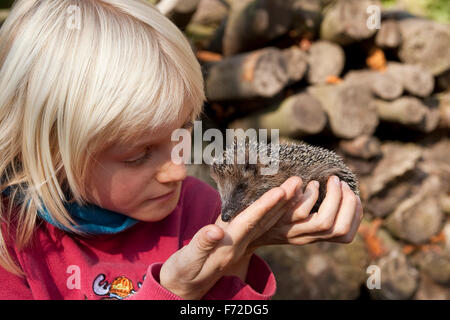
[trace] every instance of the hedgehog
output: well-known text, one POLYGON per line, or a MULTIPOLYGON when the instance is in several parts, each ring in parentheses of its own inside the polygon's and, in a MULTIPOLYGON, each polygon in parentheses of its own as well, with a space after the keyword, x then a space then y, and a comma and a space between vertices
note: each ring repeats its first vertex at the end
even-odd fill
POLYGON ((213 158, 210 167, 211 178, 216 182, 222 203, 221 219, 225 222, 229 221, 249 206, 266 192, 280 185, 291 176, 298 176, 303 180, 302 189, 303 193, 309 181, 315 180, 319 182, 319 196, 311 212, 317 212, 320 205, 326 195, 326 185, 329 177, 335 175, 347 183, 354 193, 359 196, 358 182, 356 176, 345 164, 342 158, 334 152, 326 149, 303 142, 296 143, 292 142, 275 144, 259 143, 255 140, 239 142, 235 138, 230 147, 226 148, 220 156, 213 158), (268 167, 276 165, 277 170, 272 174, 266 174, 268 167), (249 155, 257 155, 257 160, 250 161, 249 155), (239 158, 237 150, 241 150, 241 154, 245 155, 245 159, 239 158), (268 158, 261 161, 260 154, 264 155, 268 158))

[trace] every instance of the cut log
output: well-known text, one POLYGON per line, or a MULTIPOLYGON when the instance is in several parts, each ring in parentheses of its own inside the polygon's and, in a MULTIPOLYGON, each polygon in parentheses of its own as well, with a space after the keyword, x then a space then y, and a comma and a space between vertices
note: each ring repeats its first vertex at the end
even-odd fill
POLYGON ((420 272, 420 279, 419 286, 414 296, 414 300, 450 300, 450 290, 449 286, 444 286, 440 285, 433 281, 429 275, 424 272, 420 272))
POLYGON ((408 97, 404 96, 392 102, 388 102, 380 100, 376 100, 377 111, 380 120, 400 124, 424 132, 430 132, 437 128, 439 121, 439 109, 435 108, 431 108, 424 104, 421 100, 414 97, 408 97))
POLYGON ((405 90, 414 95, 421 97, 426 97, 430 95, 433 91, 435 82, 432 74, 418 65, 403 64, 399 63, 392 62, 388 63, 386 72, 393 77, 400 83, 402 84, 405 90))
POLYGON ((0 9, 0 26, 1 26, 8 16, 10 11, 9 9, 0 9))
POLYGON ((388 142, 381 145, 383 157, 378 163, 371 176, 360 180, 360 190, 362 195, 362 199, 368 199, 384 189, 388 183, 402 176, 407 172, 415 167, 422 154, 422 151, 420 147, 412 143, 406 144, 395 142, 388 142))
POLYGON ((183 31, 189 23, 196 10, 200 0, 183 0, 173 1, 163 0, 158 5, 161 11, 173 22, 183 31), (168 5, 164 5, 167 1, 168 5), (175 3, 174 5, 171 3, 175 3))
POLYGON ((208 51, 219 53, 222 55, 223 49, 223 39, 228 19, 228 14, 222 21, 219 26, 215 29, 214 33, 209 42, 205 47, 206 47, 208 51))
POLYGON ((258 249, 257 253, 269 264, 277 279, 277 292, 273 299, 354 299, 359 296, 359 292, 367 277, 366 269, 369 263, 369 259, 363 240, 357 235, 352 243, 345 245, 334 243, 314 243, 303 246, 265 246, 258 249))
POLYGON ((368 86, 371 90, 373 94, 383 99, 390 100, 395 99, 401 96, 403 92, 403 87, 400 81, 399 81, 391 75, 385 72, 374 71, 370 70, 357 70, 348 72, 344 78, 345 81, 354 84, 362 84, 368 86))
POLYGON ((289 1, 281 0, 273 0, 269 1, 261 0, 232 0, 231 7, 223 39, 223 55, 228 56, 262 47, 269 41, 286 33, 291 25, 293 16, 289 1))
POLYGON ((291 84, 300 81, 306 73, 308 65, 308 57, 306 53, 297 46, 293 46, 283 50, 283 53, 287 64, 289 80, 288 84, 291 84))
POLYGON ((326 124, 326 116, 318 100, 306 93, 300 93, 289 97, 282 102, 274 111, 266 113, 255 114, 247 118, 239 119, 230 124, 229 128, 241 128, 245 130, 251 128, 260 129, 278 129, 280 136, 291 137, 295 138, 306 135, 316 134, 323 130, 326 124))
POLYGON ((345 62, 345 55, 343 50, 340 46, 327 41, 317 41, 312 44, 309 50, 309 54, 308 61, 309 65, 308 76, 308 81, 313 84, 321 84, 326 83, 328 76, 339 76, 344 68, 345 62))
POLYGON ((417 192, 410 197, 400 203, 392 214, 384 222, 386 227, 391 233, 397 237, 414 244, 422 244, 426 242, 433 236, 437 234, 443 228, 443 215, 438 202, 438 197, 441 184, 438 176, 431 175, 422 182, 421 187, 417 192))
POLYGON ((418 168, 415 168, 407 172, 386 185, 382 190, 370 198, 367 202, 366 207, 368 211, 372 213, 373 216, 383 218, 392 213, 396 208, 400 202, 418 191, 417 188, 419 188, 424 179, 428 176, 426 173, 418 168))
POLYGON ((447 286, 450 286, 450 252, 429 250, 427 251, 422 251, 418 252, 412 257, 411 261, 417 265, 420 270, 428 274, 436 283, 447 286))
POLYGON ((370 91, 367 87, 358 85, 349 85, 343 83, 335 85, 321 85, 311 86, 306 90, 320 102, 328 117, 328 122, 330 129, 334 135, 341 138, 352 139, 364 134, 371 135, 375 130, 378 124, 378 118, 372 95, 370 91))
POLYGON ((287 66, 282 51, 276 48, 270 47, 252 52, 225 58, 218 62, 212 63, 205 65, 206 79, 206 92, 207 96, 210 101, 215 101, 252 98, 257 97, 269 97, 273 96, 283 89, 288 81, 288 75, 287 66))
POLYGON ((431 108, 437 108, 439 111, 439 120, 438 127, 446 129, 450 128, 450 92, 444 93, 439 94, 429 97, 425 98, 424 103, 431 108))
POLYGON ((390 49, 391 48, 397 48, 401 43, 401 36, 400 29, 396 21, 392 19, 382 21, 381 26, 376 35, 375 39, 375 43, 378 47, 390 49))
MULTIPOLYGON (((442 136, 442 132, 437 132, 436 135, 439 140, 431 145, 425 145, 423 155, 423 160, 419 164, 422 170, 426 171, 427 173, 439 176, 441 181, 441 192, 446 198, 450 197, 450 159, 449 155, 450 145, 450 139, 442 136)), ((442 209, 445 211, 443 206, 442 209)))
POLYGON ((411 298, 413 296, 417 289, 419 281, 419 271, 411 265, 404 254, 399 250, 392 250, 388 256, 383 257, 374 264, 380 267, 381 279, 380 289, 369 290, 373 299, 394 300, 402 300, 411 298))
POLYGON ((374 5, 381 7, 379 1, 365 0, 337 0, 330 5, 325 11, 323 20, 321 24, 320 34, 322 39, 338 43, 342 45, 346 45, 358 41, 372 37, 378 29, 374 28, 368 28, 367 23, 369 16, 367 10, 369 6, 374 5))
POLYGON ((450 39, 450 27, 446 25, 429 20, 417 18, 410 18, 397 21, 402 35, 402 42, 398 54, 400 59, 404 62, 411 64, 418 64, 434 75, 440 74, 450 69, 450 39))
POLYGON ((372 158, 381 154, 380 141, 376 137, 368 135, 363 135, 351 140, 341 140, 339 143, 339 147, 347 154, 352 156, 361 158, 368 159, 372 158))
POLYGON ((437 106, 439 110, 439 116, 440 118, 438 126, 442 128, 450 129, 450 92, 446 93, 443 93, 429 98, 424 101, 429 105, 437 106))
POLYGON ((448 216, 450 216, 450 194, 441 194, 441 195, 439 199, 439 204, 441 208, 442 211, 448 216))
POLYGON ((442 232, 445 238, 445 240, 444 247, 447 252, 450 252, 450 221, 448 221, 444 226, 442 232))
POLYGON ((439 74, 436 78, 436 87, 439 89, 437 90, 445 91, 449 91, 450 89, 450 69, 445 72, 441 74, 439 74))
MULTIPOLYGON (((345 157, 345 162, 348 167, 360 177, 365 176, 366 176, 372 173, 376 165, 376 159, 371 159, 369 160, 360 158, 350 157, 345 157)), ((345 154, 340 154, 341 156, 345 156, 345 154)))
POLYGON ((322 7, 320 1, 300 0, 292 0, 293 19, 292 28, 300 38, 305 37, 311 39, 317 38, 320 31, 320 25, 322 17, 322 7))
POLYGON ((229 8, 220 0, 200 0, 196 11, 191 20, 191 22, 203 25, 220 25, 221 21, 227 16, 229 8))

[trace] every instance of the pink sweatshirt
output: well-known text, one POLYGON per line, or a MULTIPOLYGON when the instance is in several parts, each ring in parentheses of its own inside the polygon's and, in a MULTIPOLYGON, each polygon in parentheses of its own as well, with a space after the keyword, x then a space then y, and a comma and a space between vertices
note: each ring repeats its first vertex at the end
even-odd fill
MULTIPOLYGON (((1 299, 130 299, 141 300, 164 299, 182 299, 159 284, 159 272, 163 263, 172 254, 188 243, 196 232, 202 227, 215 221, 220 212, 221 205, 220 196, 216 190, 201 180, 188 176, 183 182, 179 202, 173 212, 163 220, 156 222, 141 222, 118 234, 97 236, 90 238, 85 238, 71 236, 46 222, 36 231, 36 240, 33 246, 20 251, 8 240, 8 248, 25 273, 25 277, 18 277, 0 267, 1 299)), ((269 299, 274 295, 276 288, 275 278, 269 267, 261 258, 254 254, 251 259, 245 284, 238 276, 223 276, 202 299, 269 299)))

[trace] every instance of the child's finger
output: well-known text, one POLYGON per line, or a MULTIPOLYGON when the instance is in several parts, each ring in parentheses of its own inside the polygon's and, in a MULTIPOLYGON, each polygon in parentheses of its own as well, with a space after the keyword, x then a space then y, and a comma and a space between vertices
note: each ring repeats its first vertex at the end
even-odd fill
POLYGON ((311 181, 308 185, 305 192, 299 196, 298 200, 293 199, 293 201, 296 201, 292 210, 286 217, 285 222, 290 223, 305 219, 310 213, 315 204, 318 199, 319 195, 319 183, 316 181, 311 181))
POLYGON ((352 222, 357 213, 357 198, 346 182, 342 181, 342 193, 343 195, 342 204, 337 217, 336 222, 333 228, 332 233, 334 237, 338 237, 347 235, 350 231, 352 226, 352 222))
POLYGON ((189 249, 192 254, 192 258, 200 259, 200 260, 204 259, 208 256, 209 252, 213 250, 216 245, 224 236, 224 231, 219 227, 215 225, 207 225, 202 228, 194 235, 189 244, 190 249, 189 249))
POLYGON ((343 180, 341 184, 342 194, 342 199, 340 207, 337 214, 333 225, 329 229, 317 232, 311 233, 310 236, 315 236, 321 239, 327 239, 344 236, 348 234, 351 229, 352 223, 357 212, 357 197, 346 183, 343 180))
POLYGON ((330 241, 332 242, 345 243, 351 243, 353 240, 357 232, 363 217, 362 206, 360 201, 358 197, 356 212, 356 213, 353 217, 350 230, 344 235, 336 237, 330 238, 329 242, 330 241))
POLYGON ((319 212, 313 215, 310 215, 305 218, 299 223, 297 223, 293 226, 288 226, 286 230, 289 230, 290 234, 309 234, 329 230, 333 226, 338 210, 340 202, 341 196, 341 189, 340 184, 335 183, 332 178, 329 178, 327 186, 327 194, 320 207, 319 212))
POLYGON ((280 218, 280 214, 285 210, 281 210, 295 194, 296 190, 301 186, 299 184, 301 180, 299 177, 291 177, 284 182, 281 186, 270 190, 264 194, 250 206, 231 221, 227 229, 231 237, 237 241, 241 241, 246 238, 252 239, 256 237, 272 226, 280 218))
POLYGON ((356 205, 355 214, 351 214, 351 224, 350 228, 347 233, 341 236, 331 236, 330 238, 330 233, 323 232, 319 233, 295 236, 292 237, 288 240, 290 244, 298 245, 302 245, 315 242, 326 240, 326 241, 342 243, 351 243, 355 236, 363 217, 362 205, 359 197, 356 197, 356 205))

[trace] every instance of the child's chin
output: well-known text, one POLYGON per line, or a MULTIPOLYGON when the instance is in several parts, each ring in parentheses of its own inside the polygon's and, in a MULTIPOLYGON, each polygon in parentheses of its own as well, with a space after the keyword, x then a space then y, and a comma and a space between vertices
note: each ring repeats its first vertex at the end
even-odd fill
POLYGON ((170 201, 166 201, 160 204, 159 203, 149 204, 146 208, 142 208, 141 212, 136 214, 132 218, 142 221, 147 222, 154 222, 162 220, 171 214, 176 207, 178 202, 177 199, 179 195, 175 195, 170 201))

